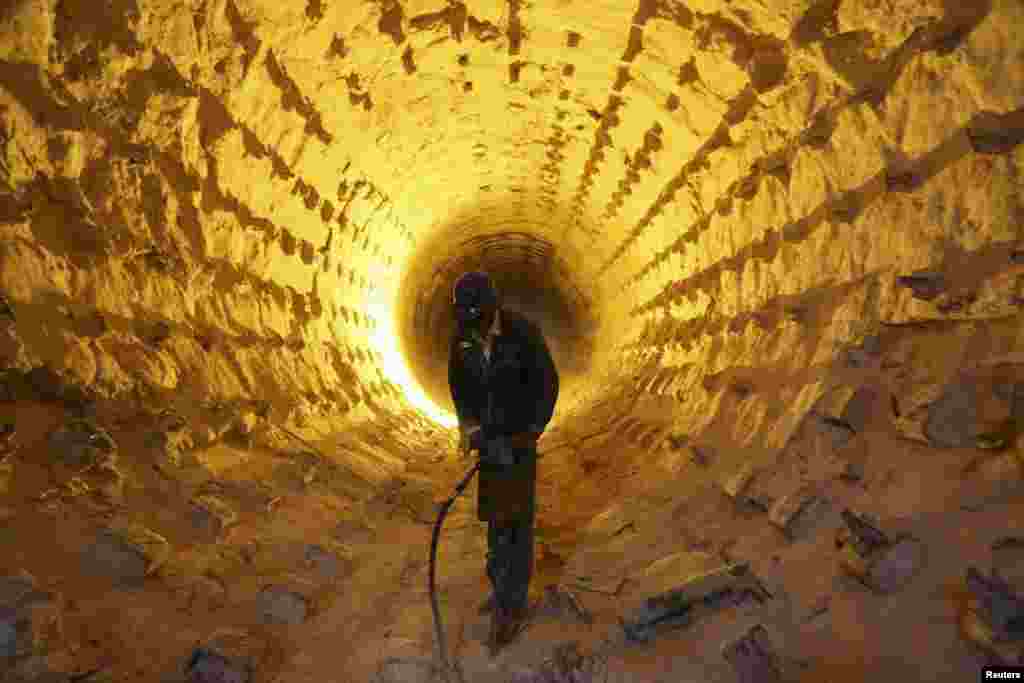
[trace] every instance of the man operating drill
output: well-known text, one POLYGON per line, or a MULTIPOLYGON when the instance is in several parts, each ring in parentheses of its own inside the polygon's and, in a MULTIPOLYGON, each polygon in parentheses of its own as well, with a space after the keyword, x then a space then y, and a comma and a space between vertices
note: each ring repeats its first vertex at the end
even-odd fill
POLYGON ((494 591, 481 611, 493 614, 489 646, 494 653, 517 636, 527 616, 529 583, 532 574, 537 442, 553 414, 559 390, 559 378, 548 348, 538 327, 519 313, 502 309, 493 283, 487 273, 468 272, 457 281, 453 289, 453 305, 457 328, 452 340, 449 369, 449 385, 459 424, 461 450, 465 455, 476 449, 480 459, 478 502, 478 519, 488 522, 488 546, 487 573, 494 591))

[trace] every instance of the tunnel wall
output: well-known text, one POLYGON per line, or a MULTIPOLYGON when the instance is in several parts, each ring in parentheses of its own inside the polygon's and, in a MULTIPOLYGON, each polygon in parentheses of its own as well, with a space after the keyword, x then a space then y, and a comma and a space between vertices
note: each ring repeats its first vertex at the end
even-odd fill
POLYGON ((729 10, 672 23, 652 17, 642 28, 642 48, 628 66, 621 101, 612 95, 613 123, 634 122, 613 140, 627 139, 623 163, 596 138, 587 169, 578 190, 605 212, 597 226, 615 226, 614 250, 597 269, 609 297, 604 334, 616 339, 594 344, 612 359, 607 381, 597 383, 668 400, 663 426, 630 424, 649 446, 672 430, 695 437, 708 430, 758 454, 782 449, 808 411, 843 383, 830 372, 853 350, 890 328, 954 319, 970 329, 1019 316, 1020 278, 1013 255, 1021 240, 1021 54, 1008 32, 1021 24, 1020 6, 1009 2, 946 12, 923 2, 885 22, 851 3, 841 3, 834 15, 809 13, 777 16, 757 34, 720 21, 729 10), (648 99, 638 95, 658 71, 644 63, 668 45, 701 45, 680 68, 678 81, 648 99), (767 52, 763 65, 782 64, 785 79, 762 78, 757 55, 767 52), (665 108, 644 133, 651 99, 665 97, 665 108), (929 277, 941 282, 933 293, 920 288, 929 277), (790 37, 783 53, 769 36, 790 37))
MULTIPOLYGON (((527 233, 552 243, 593 308, 592 363, 542 444, 543 560, 560 561, 550 528, 572 538, 623 518, 599 513, 628 507, 638 527, 670 534, 618 556, 726 547, 775 567, 763 514, 803 485, 837 478, 839 445, 858 433, 868 480, 859 503, 894 516, 957 509, 968 470, 996 483, 1021 480, 1021 437, 1024 132, 1023 8, 1019 0, 965 3, 934 0, 749 0, 521 2, 194 0, 20 0, 0 8, 0 398, 20 412, 18 465, 0 461, 0 533, 20 541, 8 569, 28 568, 95 609, 80 643, 114 599, 126 615, 102 647, 117 648, 159 615, 173 625, 147 631, 148 645, 117 652, 125 678, 179 666, 198 638, 179 603, 201 603, 205 627, 254 621, 250 602, 271 579, 297 592, 311 539, 343 539, 320 555, 386 561, 388 589, 421 569, 422 544, 397 536, 400 557, 381 552, 366 521, 404 516, 423 528, 460 474, 449 433, 407 439, 399 427, 429 424, 390 371, 392 298, 446 298, 445 284, 400 288, 416 254, 438 253, 422 262, 427 272, 449 256, 446 228, 527 233), (247 430, 249 412, 339 438, 339 461, 364 463, 360 479, 301 448, 268 452, 218 443, 221 429, 195 432, 204 471, 178 463, 155 472, 139 433, 117 431, 128 494, 89 479, 108 499, 98 512, 83 503, 82 482, 57 468, 47 438, 69 415, 36 416, 20 398, 63 398, 74 414, 94 396, 152 408, 214 412, 225 404, 247 430), (161 536, 169 559, 152 592, 77 587, 78 551, 114 510, 161 536), (650 508, 693 522, 692 544, 658 516, 650 508), (727 498, 756 503, 758 514, 742 517, 727 498), (715 482, 714 497, 688 499, 695 486, 715 482), (973 451, 1001 438, 1006 452, 973 451), (651 480, 675 490, 645 496, 651 480), (402 495, 386 479, 401 471, 402 495)), ((381 587, 371 562, 353 591, 317 583, 309 614, 325 615, 333 599, 381 587)), ((466 555, 478 572, 482 538, 461 510, 466 555)), ((428 614, 417 594, 416 628, 403 624, 430 649, 428 614)), ((354 643, 361 623, 342 609, 332 616, 354 643)), ((856 623, 822 645, 841 649, 861 634, 856 623)), ((314 643, 332 657, 343 639, 330 632, 314 643)), ((917 633, 916 611, 903 620, 879 619, 917 633)), ((321 680, 305 652, 306 676, 287 680, 321 680)), ((624 522, 608 534, 632 543, 624 522)), ((893 633, 879 628, 871 650, 893 633)))
POLYGON ((372 302, 383 271, 415 237, 392 213, 387 195, 355 170, 342 145, 334 145, 291 79, 230 2, 212 15, 200 39, 177 7, 93 7, 91 3, 28 3, 9 9, 3 37, 4 159, 4 220, 0 282, 14 319, 5 329, 4 365, 23 371, 42 365, 58 373, 64 383, 86 387, 105 396, 128 396, 135 390, 188 393, 199 400, 270 403, 281 418, 327 414, 338 419, 363 405, 400 414, 398 389, 378 372, 380 353, 368 340, 379 324, 372 302), (252 88, 237 90, 242 63, 252 88))
POLYGON ((379 317, 409 254, 429 241, 453 215, 501 227, 525 225, 563 245, 574 278, 596 293, 595 375, 605 384, 676 397, 676 428, 697 433, 736 410, 721 401, 745 370, 772 367, 784 387, 748 397, 734 422, 736 440, 779 448, 824 389, 802 377, 883 326, 935 318, 980 319, 1014 314, 1019 296, 1012 264, 998 255, 1020 242, 1020 91, 1019 4, 1009 0, 959 7, 917 2, 867 10, 853 3, 792 2, 767 15, 756 2, 725 5, 642 2, 634 8, 611 2, 583 18, 566 8, 480 3, 465 10, 418 13, 419 6, 369 2, 349 11, 230 0, 186 21, 182 7, 155 2, 102 5, 34 0, 7 9, 2 70, 6 177, 2 283, 14 317, 5 357, 23 370, 43 363, 73 382, 109 393, 196 390, 196 395, 272 403, 280 413, 361 416, 418 414, 382 367, 379 317), (946 274, 945 293, 925 300, 900 280, 919 270, 946 274))

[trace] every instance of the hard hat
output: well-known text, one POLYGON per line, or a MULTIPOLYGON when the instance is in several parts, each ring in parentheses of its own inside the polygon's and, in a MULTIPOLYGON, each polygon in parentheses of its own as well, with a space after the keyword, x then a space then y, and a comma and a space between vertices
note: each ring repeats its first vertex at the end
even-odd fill
POLYGON ((496 290, 491 279, 485 272, 472 271, 462 275, 455 283, 452 293, 452 302, 455 308, 456 316, 460 322, 473 322, 480 319, 486 311, 496 308, 498 301, 496 290))

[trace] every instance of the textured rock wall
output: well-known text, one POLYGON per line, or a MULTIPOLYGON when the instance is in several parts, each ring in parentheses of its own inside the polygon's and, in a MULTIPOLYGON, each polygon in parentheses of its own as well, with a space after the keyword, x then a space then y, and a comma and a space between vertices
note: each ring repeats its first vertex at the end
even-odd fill
MULTIPOLYGON (((335 600, 315 568, 383 548, 343 529, 345 550, 311 542, 343 516, 362 519, 381 501, 422 522, 445 479, 438 463, 452 436, 435 428, 433 405, 410 384, 409 351, 431 396, 443 393, 443 311, 454 264, 479 263, 506 275, 526 269, 520 299, 542 284, 570 313, 558 345, 566 375, 587 371, 568 387, 548 441, 550 558, 570 555, 573 533, 617 496, 645 501, 644 480, 710 482, 782 519, 801 485, 828 481, 887 452, 867 432, 962 455, 967 472, 991 483, 1020 480, 1024 273, 1024 6, 1017 0, 966 3, 898 0, 662 0, 561 2, 403 0, 283 2, 264 0, 21 0, 0 6, 0 363, 4 404, 18 424, 16 458, 0 461, 0 500, 17 538, 89 538, 82 565, 130 584, 154 576, 210 616, 227 603, 233 611, 203 624, 303 622, 335 600), (102 455, 89 450, 99 421, 117 446, 102 455), (47 435, 71 416, 84 421, 55 440, 47 435)), ((865 497, 895 516, 946 507, 954 494, 923 487, 865 497)), ((62 555, 33 550, 22 539, 12 566, 60 584, 62 555)), ((201 630, 182 621, 175 645, 151 663, 140 654, 120 672, 162 668, 201 630)), ((276 661, 274 632, 265 645, 227 634, 219 647, 276 661)), ((112 632, 170 605, 141 600, 112 632)), ((755 554, 756 543, 736 530, 731 541, 755 554)), ((107 661, 86 647, 76 663, 107 661)))

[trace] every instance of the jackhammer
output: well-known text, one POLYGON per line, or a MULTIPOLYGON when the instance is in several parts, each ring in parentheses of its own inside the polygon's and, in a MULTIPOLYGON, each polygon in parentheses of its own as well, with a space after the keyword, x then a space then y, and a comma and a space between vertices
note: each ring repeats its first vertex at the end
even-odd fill
POLYGON ((445 518, 450 508, 468 485, 472 478, 478 471, 480 464, 479 459, 457 486, 453 495, 440 506, 437 520, 433 529, 431 544, 429 566, 429 590, 434 620, 439 659, 442 667, 442 672, 447 683, 464 683, 464 678, 457 662, 449 665, 447 646, 441 620, 436 591, 435 573, 437 548, 441 529, 445 518), (456 679, 451 678, 454 672, 456 679))

